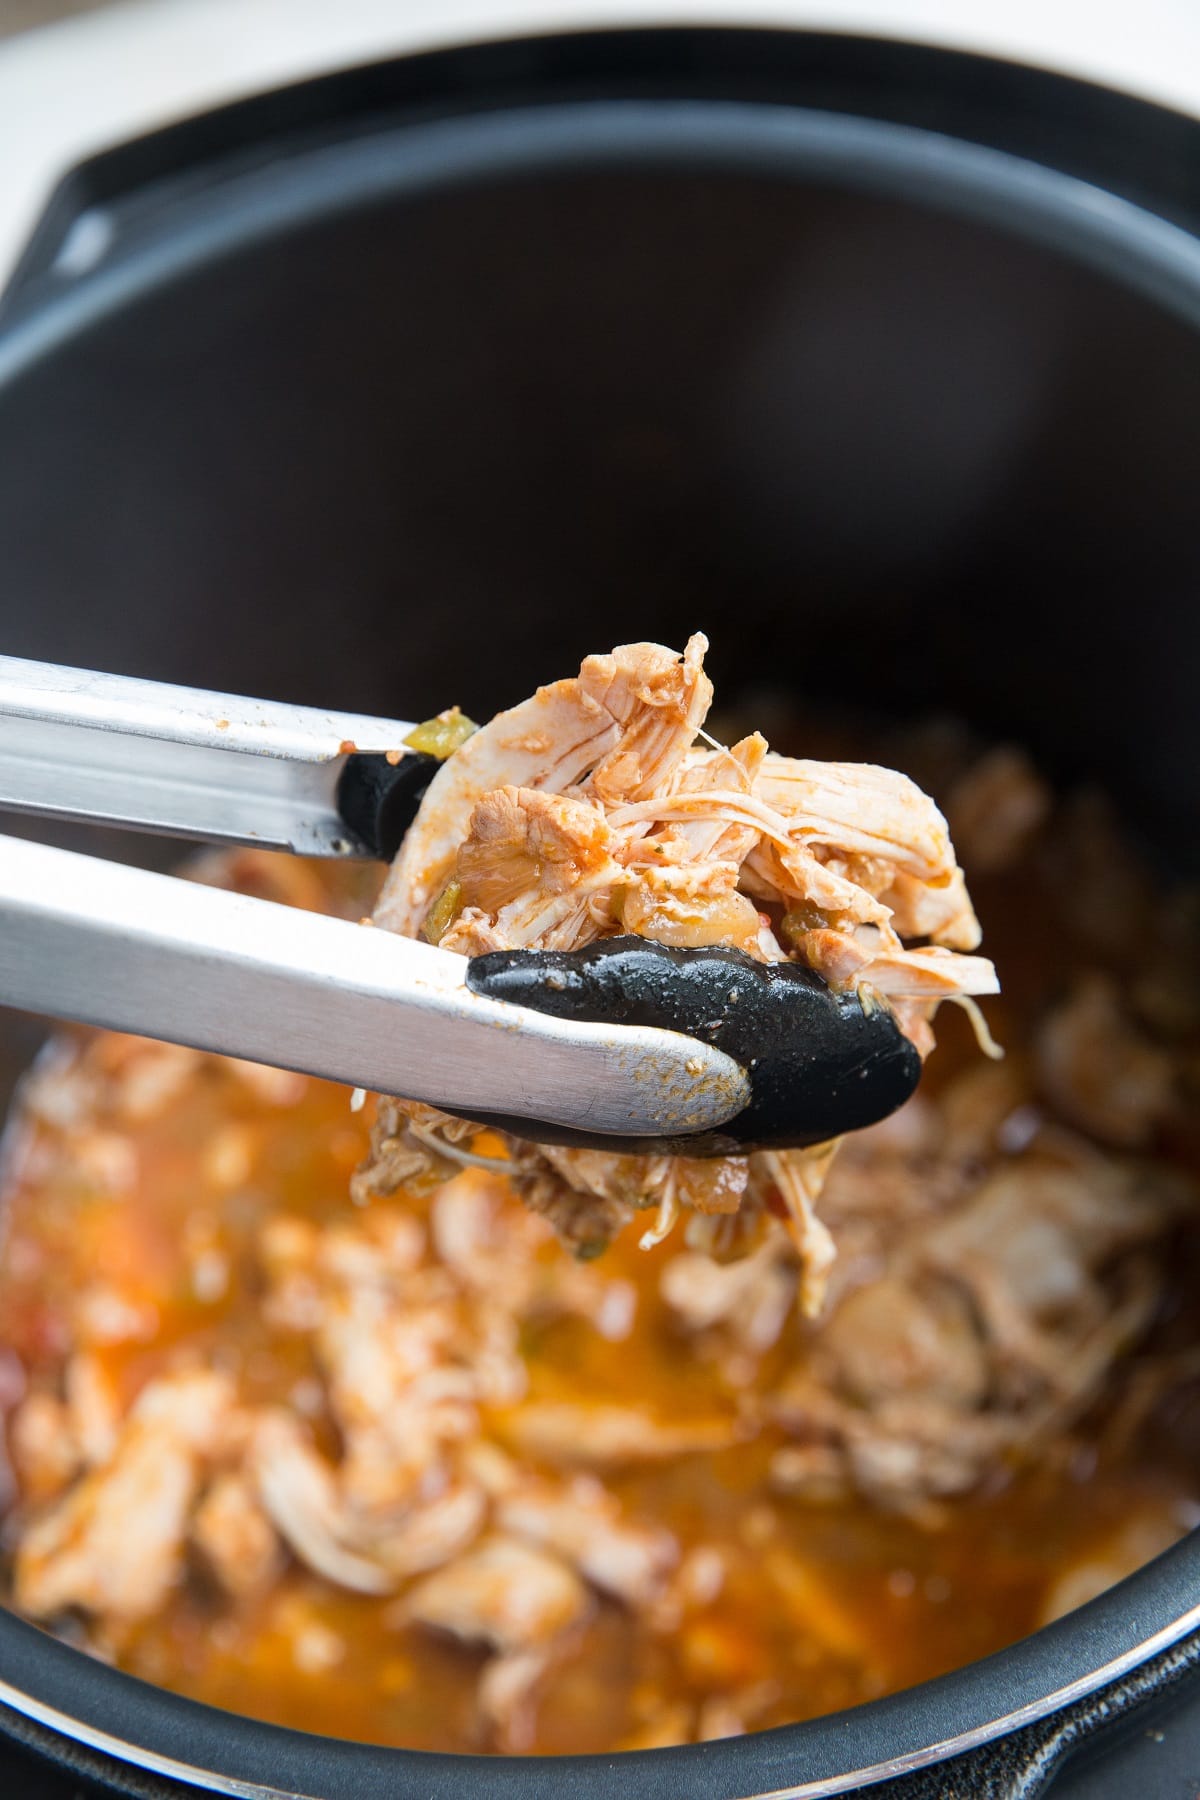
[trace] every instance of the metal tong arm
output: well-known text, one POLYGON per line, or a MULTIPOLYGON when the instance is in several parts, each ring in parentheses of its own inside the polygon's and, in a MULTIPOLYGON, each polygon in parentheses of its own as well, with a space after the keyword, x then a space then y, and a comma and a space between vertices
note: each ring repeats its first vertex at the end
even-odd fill
POLYGON ((324 857, 375 854, 378 847, 359 838, 338 813, 338 786, 352 754, 402 751, 410 723, 257 700, 0 656, 0 809, 111 824, 218 843, 244 844, 324 857))
POLYGON ((418 1100, 469 1117, 491 1113, 605 1134, 656 1138, 715 1129, 746 1106, 748 1079, 737 1061, 697 1039, 655 1027, 568 1022, 470 992, 465 983, 469 960, 382 931, 21 840, 0 837, 0 1004, 178 1042, 418 1100))

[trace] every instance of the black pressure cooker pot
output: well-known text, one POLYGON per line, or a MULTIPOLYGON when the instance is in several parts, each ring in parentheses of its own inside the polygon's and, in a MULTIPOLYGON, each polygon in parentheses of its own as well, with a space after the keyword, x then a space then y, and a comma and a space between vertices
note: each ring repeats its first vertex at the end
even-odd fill
MULTIPOLYGON (((1200 725, 1195 686, 1200 636, 1200 125, 1147 105, 1050 75, 948 52, 800 33, 670 29, 586 34, 456 49, 341 74, 237 105, 100 156, 65 179, 6 294, 0 337, 0 643, 10 653, 306 702, 419 718, 452 698, 481 715, 612 641, 709 631, 722 692, 787 680, 800 704, 838 699, 901 715, 951 708, 983 729, 1027 742, 1052 772, 1104 781, 1178 865, 1196 850, 1200 725)), ((670 1796, 685 1800, 845 1794, 1030 1796, 1108 1720, 1157 1718, 1200 1659, 1200 1546, 1193 1537, 1094 1603, 1007 1651, 922 1687, 836 1716, 721 1743, 607 1757, 481 1760, 386 1750, 276 1729, 177 1698, 96 1663, 10 1615, 0 1614, 0 1728, 43 1758, 137 1794, 204 1789, 337 1800, 670 1796)), ((16 1066, 31 1045, 8 1018, 2 1054, 16 1066)))

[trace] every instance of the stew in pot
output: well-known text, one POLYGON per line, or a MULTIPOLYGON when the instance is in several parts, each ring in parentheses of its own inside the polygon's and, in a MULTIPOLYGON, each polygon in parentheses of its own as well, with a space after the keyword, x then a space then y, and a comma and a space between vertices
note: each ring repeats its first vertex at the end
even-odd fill
MULTIPOLYGON (((920 1092, 898 1114, 802 1166, 734 1170, 737 1211, 698 1188, 535 1164, 527 1146, 291 1074, 107 1033, 60 1033, 27 1079, 7 1135, 0 1289, 0 1392, 7 1418, 6 1570, 10 1604, 95 1655, 193 1697, 298 1728, 442 1750, 605 1751, 731 1735, 848 1706, 940 1673, 1021 1636, 1129 1573, 1200 1519, 1200 1292, 1192 1234, 1200 1032, 1195 896, 1166 891, 1094 795, 1057 801, 1020 751, 984 751, 944 728, 911 737, 899 757, 941 795, 1005 991, 986 1005, 1004 1060, 982 1058, 965 1015, 943 1016, 920 1092)), ((377 874, 247 852, 198 864, 195 877, 351 919, 369 913, 377 874)), ((459 856, 456 835, 413 903, 430 935, 492 932, 530 874, 511 857, 499 888, 481 856, 459 856)), ((847 954, 863 921, 786 906, 763 877, 726 885, 723 924, 828 958, 847 954)), ((622 882, 607 930, 653 924, 652 883, 622 882)), ((966 965, 980 963, 960 926, 970 904, 951 856, 942 883, 966 965)), ((679 931, 697 891, 666 882, 657 929, 679 931)), ((931 1007, 885 985, 929 1050, 931 1007)), ((829 859, 821 867, 851 885, 896 878, 829 859)), ((604 799, 604 821, 655 801, 623 793, 604 799)))

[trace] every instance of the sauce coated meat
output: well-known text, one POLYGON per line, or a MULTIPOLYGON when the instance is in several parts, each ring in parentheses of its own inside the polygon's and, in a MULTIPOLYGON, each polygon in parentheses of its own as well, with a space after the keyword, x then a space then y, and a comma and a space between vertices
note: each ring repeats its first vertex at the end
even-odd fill
MULTIPOLYGON (((869 1008, 886 1008, 923 1057, 934 1045, 933 1018, 946 999, 969 1008, 985 1050, 997 1054, 971 996, 998 992, 994 967, 973 953, 982 937, 943 815, 907 776, 872 764, 803 760, 772 753, 760 732, 742 734, 727 749, 703 732, 714 693, 703 664, 708 640, 696 633, 682 654, 646 641, 585 658, 578 675, 549 684, 458 744, 430 785, 391 869, 373 917, 378 925, 468 956, 527 948, 564 952, 627 933, 673 947, 726 946, 764 963, 797 962, 869 1008)), ((664 1239, 684 1217, 691 1247, 723 1256, 747 1251, 784 1222, 801 1265, 800 1305, 816 1316, 835 1247, 815 1208, 837 1144, 719 1159, 554 1148, 508 1139, 512 1178, 525 1200, 577 1254, 596 1255, 640 1211, 656 1215, 641 1239, 644 1249, 664 1239)), ((380 1108, 370 1165, 359 1175, 359 1195, 389 1193, 396 1182, 454 1160, 471 1141, 471 1126, 426 1107, 393 1100, 380 1108)))
MULTIPOLYGON (((1007 1058, 982 1060, 961 1015, 944 1020, 920 1093, 890 1121, 844 1142, 820 1193, 821 1224, 836 1245, 818 1317, 799 1305, 812 1259, 770 1206, 736 1250, 677 1231, 646 1250, 625 1230, 592 1262, 566 1256, 551 1225, 522 1202, 523 1152, 498 1136, 400 1129, 390 1107, 293 1075, 107 1033, 59 1035, 27 1082, 8 1137, 0 1282, 0 1394, 7 1416, 6 1583, 14 1607, 119 1666, 197 1698, 310 1730, 437 1750, 602 1751, 730 1735, 850 1705, 957 1666, 1074 1607, 1172 1542, 1200 1516, 1200 1288, 1192 1245, 1200 1016, 1192 901, 1163 894, 1092 800, 1058 806, 1015 752, 974 758, 935 738, 904 753, 942 795, 1005 984, 988 1011, 1007 1058)), ((368 877, 248 852, 207 864, 200 877, 355 919, 372 904, 368 877)), ((431 864, 425 908, 450 876, 431 864)))

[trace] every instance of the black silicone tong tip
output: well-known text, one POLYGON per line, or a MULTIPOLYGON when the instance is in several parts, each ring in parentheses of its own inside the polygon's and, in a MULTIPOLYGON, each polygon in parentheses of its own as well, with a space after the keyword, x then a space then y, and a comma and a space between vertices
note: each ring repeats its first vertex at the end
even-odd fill
MULTIPOLYGON (((797 964, 763 964, 732 948, 674 949, 632 936, 600 941, 577 952, 511 951, 471 959, 466 980, 474 992, 567 1019, 650 1025, 680 1031, 714 1044, 748 1070, 752 1103, 717 1133, 671 1140, 604 1139, 607 1149, 646 1153, 663 1150, 698 1156, 742 1154, 753 1148, 808 1147, 874 1123, 894 1112, 915 1091, 921 1072, 921 1056, 883 1005, 867 1011, 854 996, 835 994, 817 975, 797 964)), ((595 1142, 580 1134, 541 1128, 539 1139, 560 1144, 595 1142)), ((520 1122, 496 1118, 484 1121, 521 1134, 520 1122)))
POLYGON ((391 862, 413 820, 428 787, 441 765, 438 759, 411 751, 393 764, 384 753, 351 753, 340 778, 336 798, 340 817, 369 855, 391 862))
MULTIPOLYGON (((569 1020, 656 1026, 700 1038, 729 1054, 750 1075, 752 1102, 717 1133, 670 1139, 604 1137, 541 1124, 537 1140, 635 1153, 674 1152, 697 1156, 740 1155, 753 1148, 807 1147, 877 1122, 903 1104, 920 1081, 921 1058, 884 1006, 868 1011, 854 997, 834 994, 814 973, 796 964, 763 964, 734 949, 675 949, 633 936, 603 940, 576 952, 517 951, 493 953, 468 962, 467 985, 479 994, 569 1020)), ((338 814, 369 855, 392 860, 440 764, 437 759, 412 752, 393 764, 384 754, 351 753, 337 787, 338 814)), ((529 1121, 476 1113, 478 1121, 528 1136, 529 1121)))

